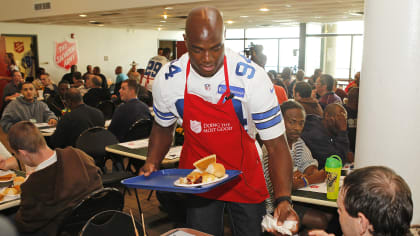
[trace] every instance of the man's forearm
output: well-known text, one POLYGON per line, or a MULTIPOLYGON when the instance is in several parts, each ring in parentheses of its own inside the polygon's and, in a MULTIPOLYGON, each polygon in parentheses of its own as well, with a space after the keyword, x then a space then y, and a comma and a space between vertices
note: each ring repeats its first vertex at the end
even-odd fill
POLYGON ((273 187, 275 199, 281 196, 290 196, 292 187, 292 177, 293 173, 292 163, 290 152, 284 135, 279 137, 271 140, 263 141, 267 149, 269 157, 269 169, 270 177, 273 187))
POLYGON ((149 142, 147 158, 147 162, 150 162, 158 166, 164 157, 167 153, 172 143, 173 135, 173 131, 175 124, 169 127, 163 127, 154 122, 151 134, 149 138, 149 142))

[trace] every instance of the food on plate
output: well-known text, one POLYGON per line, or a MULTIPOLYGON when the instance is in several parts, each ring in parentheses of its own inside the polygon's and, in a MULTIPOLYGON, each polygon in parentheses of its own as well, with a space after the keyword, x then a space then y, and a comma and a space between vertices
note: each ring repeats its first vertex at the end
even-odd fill
POLYGON ((3 200, 5 195, 0 193, 0 201, 2 201, 3 200))
POLYGON ((18 176, 14 178, 13 182, 14 186, 16 186, 21 185, 24 181, 25 183, 25 178, 21 176, 18 176))
POLYGON ((203 158, 193 163, 193 164, 197 169, 194 170, 185 177, 182 177, 178 179, 179 184, 203 184, 210 183, 220 178, 225 177, 226 171, 223 165, 219 163, 216 163, 216 156, 214 154, 203 158))
POLYGON ((3 190, 3 194, 8 195, 15 195, 19 194, 19 193, 17 189, 12 187, 13 188, 6 188, 3 190))
POLYGON ((2 176, 0 176, 0 181, 9 181, 13 179, 16 175, 14 173, 10 173, 2 176))
POLYGON ((16 189, 18 195, 19 194, 21 193, 21 189, 20 185, 14 185, 13 188, 16 189))
POLYGON ((217 163, 213 163, 207 166, 209 167, 206 168, 206 172, 215 176, 219 178, 223 178, 221 177, 225 176, 226 172, 224 167, 223 164, 217 163))
POLYGON ((214 154, 212 154, 197 161, 192 164, 199 170, 203 172, 207 169, 208 165, 215 163, 216 163, 216 155, 214 154))

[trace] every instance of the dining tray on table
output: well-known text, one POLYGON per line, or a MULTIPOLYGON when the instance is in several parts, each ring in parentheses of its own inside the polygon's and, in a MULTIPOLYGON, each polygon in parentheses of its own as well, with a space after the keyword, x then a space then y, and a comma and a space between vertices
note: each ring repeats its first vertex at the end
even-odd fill
POLYGON ((152 173, 149 177, 142 176, 138 176, 126 179, 121 181, 124 185, 130 188, 145 189, 173 192, 188 193, 196 194, 203 193, 207 192, 221 185, 238 177, 242 172, 238 170, 226 170, 227 177, 223 179, 218 182, 212 184, 208 184, 196 187, 180 187, 174 185, 175 181, 181 177, 185 177, 194 170, 191 169, 164 169, 152 173))

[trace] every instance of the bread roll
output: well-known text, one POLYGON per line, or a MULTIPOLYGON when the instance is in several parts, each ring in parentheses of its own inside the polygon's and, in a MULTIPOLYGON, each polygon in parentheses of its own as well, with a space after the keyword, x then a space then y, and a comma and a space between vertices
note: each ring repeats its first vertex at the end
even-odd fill
POLYGON ((218 163, 214 163, 207 166, 206 172, 207 172, 219 178, 221 178, 225 176, 226 172, 224 167, 223 164, 218 163))
POLYGON ((203 174, 202 179, 202 183, 208 183, 213 181, 216 180, 216 176, 213 175, 208 173, 204 173, 206 174, 203 174))

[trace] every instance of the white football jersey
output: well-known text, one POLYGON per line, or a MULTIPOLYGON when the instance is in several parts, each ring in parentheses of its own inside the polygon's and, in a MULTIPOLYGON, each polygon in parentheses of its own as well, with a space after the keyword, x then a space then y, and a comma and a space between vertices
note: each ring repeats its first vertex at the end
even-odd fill
POLYGON ((143 87, 147 88, 150 91, 152 91, 153 83, 156 76, 161 69, 168 61, 167 57, 161 56, 154 56, 154 57, 150 59, 146 68, 144 76, 141 80, 140 83, 143 87))
MULTIPOLYGON (((275 138, 283 134, 285 130, 283 119, 273 85, 263 68, 262 68, 250 60, 226 48, 225 53, 227 61, 230 89, 234 96, 232 100, 238 118, 250 137, 255 138, 256 132, 258 132, 263 140, 267 140, 275 138)), ((153 93, 155 119, 157 123, 164 127, 168 127, 178 120, 182 125, 184 107, 184 93, 186 77, 186 69, 189 58, 186 52, 182 57, 167 64, 160 70, 154 82, 153 93)), ((223 65, 217 73, 210 77, 202 77, 191 67, 190 74, 188 80, 188 92, 198 96, 211 103, 216 104, 226 89, 223 65)))

